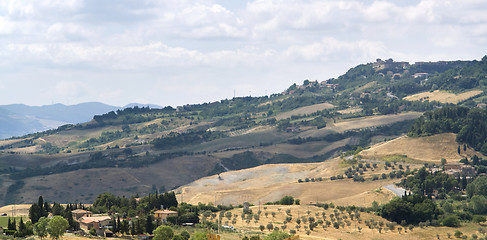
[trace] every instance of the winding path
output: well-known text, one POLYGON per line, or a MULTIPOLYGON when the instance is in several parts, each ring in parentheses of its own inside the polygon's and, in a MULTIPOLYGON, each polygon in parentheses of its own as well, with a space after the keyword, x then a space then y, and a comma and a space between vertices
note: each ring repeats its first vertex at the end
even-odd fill
POLYGON ((401 188, 398 187, 393 184, 390 184, 383 187, 388 190, 389 190, 395 194, 400 197, 404 196, 406 191, 405 189, 401 188))

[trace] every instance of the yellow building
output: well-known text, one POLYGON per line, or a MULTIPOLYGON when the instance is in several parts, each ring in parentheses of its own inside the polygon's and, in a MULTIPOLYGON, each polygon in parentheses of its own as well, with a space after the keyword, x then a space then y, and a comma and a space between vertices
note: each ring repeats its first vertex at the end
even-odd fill
POLYGON ((167 222, 167 217, 173 215, 177 216, 179 214, 175 211, 167 210, 157 210, 159 211, 155 211, 154 214, 155 219, 159 219, 162 222, 167 222))

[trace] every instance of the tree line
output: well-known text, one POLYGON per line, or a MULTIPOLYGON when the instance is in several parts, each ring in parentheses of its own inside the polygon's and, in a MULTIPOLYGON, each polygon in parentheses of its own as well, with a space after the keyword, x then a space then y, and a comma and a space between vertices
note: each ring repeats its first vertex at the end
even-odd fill
POLYGON ((472 147, 477 151, 487 154, 487 110, 478 108, 469 108, 458 106, 449 106, 425 113, 420 118, 416 120, 408 134, 409 136, 414 137, 427 136, 441 133, 450 132, 457 134, 456 140, 458 142, 467 144, 472 147))

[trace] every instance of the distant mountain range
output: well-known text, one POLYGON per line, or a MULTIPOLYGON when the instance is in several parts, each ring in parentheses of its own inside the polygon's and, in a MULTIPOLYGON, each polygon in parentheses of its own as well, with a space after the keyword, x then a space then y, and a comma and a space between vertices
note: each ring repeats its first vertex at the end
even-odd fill
POLYGON ((16 136, 22 136, 28 134, 55 128, 65 124, 73 124, 86 122, 91 120, 93 116, 124 108, 137 106, 144 107, 148 106, 151 108, 161 108, 160 106, 151 104, 145 104, 131 103, 123 107, 109 105, 97 102, 90 102, 73 105, 56 104, 41 106, 31 106, 20 104, 0 105, 0 139, 10 138, 16 136))

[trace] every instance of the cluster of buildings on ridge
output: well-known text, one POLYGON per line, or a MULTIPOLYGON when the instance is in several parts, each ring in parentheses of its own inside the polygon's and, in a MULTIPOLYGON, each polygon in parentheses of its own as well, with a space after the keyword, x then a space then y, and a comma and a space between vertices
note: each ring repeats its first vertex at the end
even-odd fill
MULTIPOLYGON (((385 61, 379 58, 374 62, 372 64, 373 69, 380 75, 389 77, 392 79, 397 79, 403 76, 405 72, 409 71, 410 66, 410 62, 395 62, 392 58, 385 60, 385 61)), ((317 81, 310 81, 308 85, 299 85, 295 87, 298 89, 303 89, 303 88, 316 86, 329 88, 335 90, 340 84, 330 84, 328 79, 320 82, 316 80, 317 81)), ((446 61, 440 61, 438 62, 415 62, 415 65, 420 66, 445 66, 450 63, 446 61)), ((421 72, 419 73, 415 73, 411 76, 414 78, 418 78, 427 79, 429 74, 425 72, 421 72)), ((293 90, 281 92, 284 95, 288 94, 292 94, 296 91, 293 90)))

